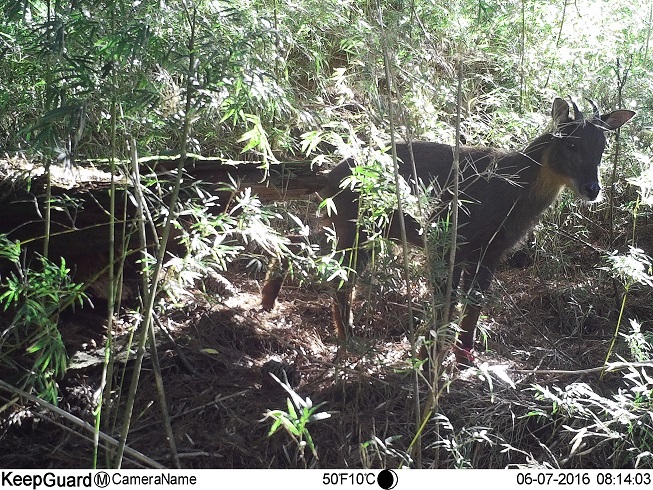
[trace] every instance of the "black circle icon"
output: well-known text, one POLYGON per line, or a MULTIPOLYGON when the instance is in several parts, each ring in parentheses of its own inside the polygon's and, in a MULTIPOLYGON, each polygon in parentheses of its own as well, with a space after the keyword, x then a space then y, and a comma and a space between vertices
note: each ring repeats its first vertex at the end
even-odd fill
POLYGON ((380 472, 377 477, 377 482, 380 487, 385 490, 390 490, 394 488, 397 484, 398 480, 396 473, 392 470, 387 470, 387 469, 380 472))

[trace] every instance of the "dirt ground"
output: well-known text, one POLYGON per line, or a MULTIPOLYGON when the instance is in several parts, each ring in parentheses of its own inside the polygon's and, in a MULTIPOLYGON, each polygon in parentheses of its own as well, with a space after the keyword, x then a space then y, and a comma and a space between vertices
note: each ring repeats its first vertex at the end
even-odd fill
MULTIPOLYGON (((566 279, 542 280, 535 266, 516 270, 506 265, 499 272, 493 288, 493 300, 482 316, 479 349, 488 344, 477 361, 506 374, 493 376, 475 369, 461 370, 454 367, 451 356, 445 359, 435 417, 423 427, 418 445, 414 441, 419 411, 423 411, 428 390, 425 380, 418 380, 410 364, 410 349, 405 326, 405 298, 398 294, 367 298, 367 309, 359 297, 355 308, 364 314, 357 321, 356 337, 344 352, 338 348, 331 324, 329 293, 323 289, 287 283, 273 312, 264 312, 259 305, 261 278, 236 270, 225 275, 234 287, 229 298, 220 300, 198 291, 161 322, 170 336, 158 331, 158 348, 166 398, 179 459, 183 468, 368 468, 412 466, 498 468, 514 465, 552 464, 568 452, 569 436, 565 436, 559 420, 531 415, 549 407, 522 389, 534 384, 562 384, 585 380, 597 389, 610 389, 610 376, 599 382, 597 373, 577 371, 601 365, 610 342, 616 309, 609 285, 578 284, 566 279), (261 368, 270 359, 288 364, 298 376, 297 395, 331 417, 310 422, 307 426, 318 456, 283 430, 268 436, 274 420, 266 415, 272 410, 288 411, 288 392, 265 380, 261 368), (554 373, 545 370, 569 370, 577 373, 554 373)), ((93 455, 92 444, 80 428, 31 403, 5 406, 0 424, 0 467, 29 468, 91 467, 93 455)), ((61 383, 62 408, 90 423, 101 372, 101 348, 107 334, 102 323, 80 314, 64 322, 61 330, 75 365, 61 383)), ((148 357, 143 366, 128 446, 165 466, 174 465, 161 419, 151 362, 148 357)), ((131 379, 133 362, 119 363, 114 382, 131 379)), ((591 460, 572 461, 569 466, 602 466, 601 455, 593 454, 591 460)), ((116 329, 121 340, 128 336, 128 317, 116 329)), ((128 456, 122 467, 139 467, 144 464, 128 456)), ((0 405, 9 401, 9 396, 1 391, 0 405)), ((111 405, 123 406, 125 394, 111 405)), ((107 465, 101 452, 99 466, 107 465)))

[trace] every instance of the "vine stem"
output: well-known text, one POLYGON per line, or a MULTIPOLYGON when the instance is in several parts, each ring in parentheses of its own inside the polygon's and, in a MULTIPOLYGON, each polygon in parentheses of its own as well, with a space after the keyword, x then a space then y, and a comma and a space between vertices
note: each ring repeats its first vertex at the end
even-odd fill
MULTIPOLYGON (((387 82, 388 114, 390 127, 391 147, 391 153, 393 165, 393 172, 397 204, 397 212, 399 224, 402 250, 404 279, 408 291, 407 300, 409 335, 411 339, 415 340, 415 333, 412 298, 410 292, 410 275, 408 245, 402 200, 398 160, 397 154, 392 93, 393 86, 389 52, 382 14, 381 6, 377 3, 378 13, 378 18, 384 62, 384 69, 387 82)), ((421 449, 421 432, 425 421, 420 420, 420 401, 419 390, 415 390, 415 399, 418 429, 415 438, 416 447, 421 449)), ((415 461, 417 468, 421 468, 421 450, 417 450, 415 454, 415 461)), ((416 358, 415 347, 415 341, 411 342, 412 356, 416 358)))
POLYGON ((604 369, 601 373, 600 379, 603 379, 605 372, 605 367, 607 366, 617 339, 622 321, 629 289, 629 285, 626 284, 624 293, 622 297, 621 305, 617 322, 613 336, 608 350, 606 356, 604 363, 604 369))
MULTIPOLYGON (((555 49, 556 54, 559 49, 561 39, 564 25, 566 16, 567 4, 567 0, 564 0, 562 16, 558 33, 556 38, 555 49)), ((545 83, 544 88, 548 87, 551 75, 553 70, 553 66, 555 62, 555 58, 551 62, 545 83)))

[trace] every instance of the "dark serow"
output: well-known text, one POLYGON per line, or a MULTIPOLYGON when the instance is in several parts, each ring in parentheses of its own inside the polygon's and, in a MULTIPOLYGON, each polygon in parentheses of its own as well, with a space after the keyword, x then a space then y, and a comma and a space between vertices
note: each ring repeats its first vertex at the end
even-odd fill
MULTIPOLYGON (((453 283, 456 289, 462 277, 464 291, 475 292, 469 298, 480 298, 489 287, 499 260, 534 227, 542 214, 553 202, 565 186, 572 189, 579 198, 589 202, 597 200, 601 189, 599 182, 599 167, 606 142, 605 131, 618 129, 636 114, 629 110, 617 110, 601 116, 596 105, 590 101, 595 114, 587 120, 572 100, 573 115, 566 100, 555 98, 552 111, 553 130, 538 137, 522 151, 512 152, 497 149, 466 147, 460 148, 460 203, 458 237, 453 283)), ((356 164, 353 160, 345 160, 328 174, 328 184, 320 193, 321 198, 332 197, 337 213, 329 218, 338 238, 337 248, 345 254, 344 264, 351 264, 354 271, 361 271, 367 260, 365 248, 353 249, 358 244, 363 244, 366 238, 357 225, 359 193, 340 186, 356 164)), ((454 149, 448 145, 424 142, 411 144, 418 178, 424 183, 433 184, 434 194, 444 203, 443 210, 434 210, 432 220, 447 212, 446 200, 450 198, 454 149)), ((471 300, 464 306, 456 354, 457 361, 468 365, 473 359, 474 335, 480 312, 480 301, 471 300)), ((333 312, 339 339, 348 338, 351 321, 351 279, 335 294, 333 312)), ((283 279, 281 273, 270 277, 263 289, 263 307, 272 308, 283 279)), ((411 150, 407 144, 397 145, 401 176, 412 182, 411 150)), ((420 226, 412 217, 405 215, 408 242, 418 246, 423 246, 420 226)), ((398 220, 393 219, 387 231, 389 238, 399 240, 398 220)))

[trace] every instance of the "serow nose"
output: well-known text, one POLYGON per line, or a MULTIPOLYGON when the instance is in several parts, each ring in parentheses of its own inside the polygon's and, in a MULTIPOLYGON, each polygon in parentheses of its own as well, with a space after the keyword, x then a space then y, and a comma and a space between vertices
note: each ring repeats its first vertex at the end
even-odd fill
POLYGON ((583 185, 582 189, 587 198, 592 201, 597 198, 601 190, 601 188, 598 182, 592 182, 583 185))

